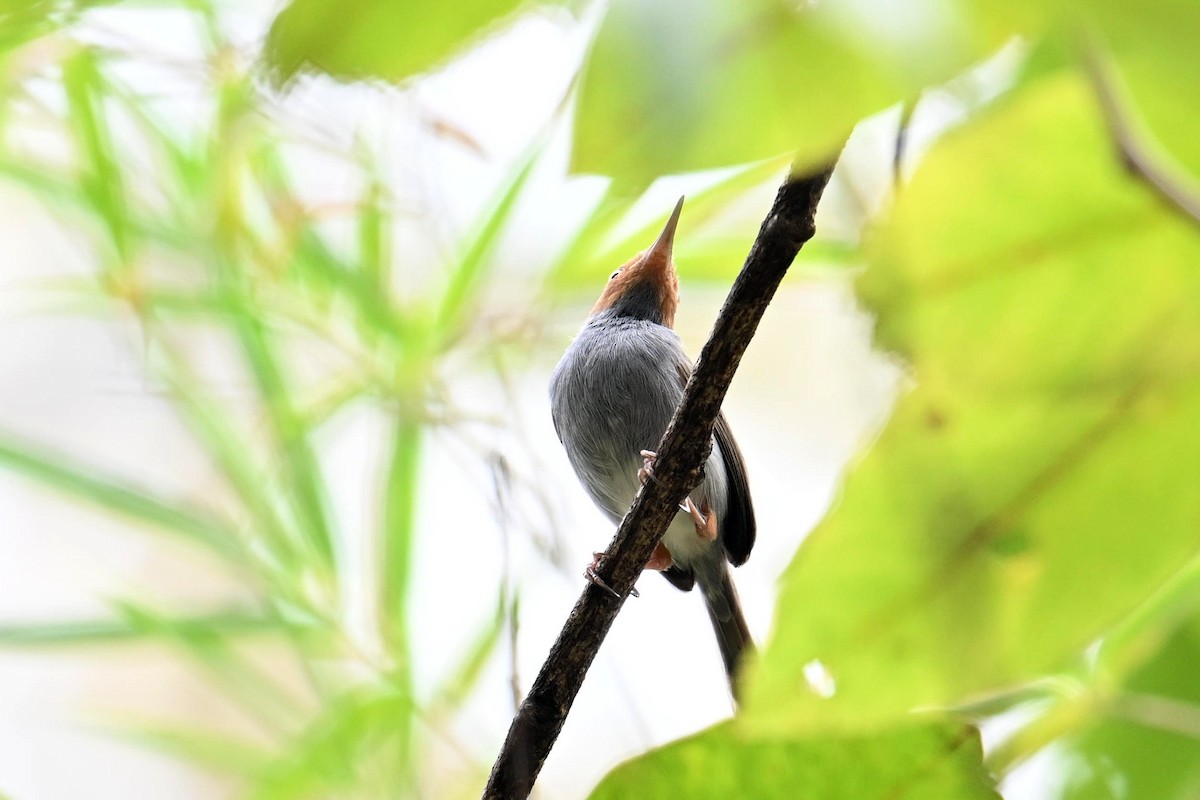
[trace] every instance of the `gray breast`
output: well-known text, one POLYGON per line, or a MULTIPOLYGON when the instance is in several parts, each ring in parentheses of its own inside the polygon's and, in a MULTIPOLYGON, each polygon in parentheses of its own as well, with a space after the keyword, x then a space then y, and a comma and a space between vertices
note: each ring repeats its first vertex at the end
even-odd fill
POLYGON ((623 515, 636 489, 636 472, 641 463, 640 449, 655 449, 682 395, 676 365, 687 362, 678 338, 671 329, 648 321, 603 314, 591 318, 563 356, 551 377, 550 392, 554 424, 576 474, 599 506, 615 520, 623 515))

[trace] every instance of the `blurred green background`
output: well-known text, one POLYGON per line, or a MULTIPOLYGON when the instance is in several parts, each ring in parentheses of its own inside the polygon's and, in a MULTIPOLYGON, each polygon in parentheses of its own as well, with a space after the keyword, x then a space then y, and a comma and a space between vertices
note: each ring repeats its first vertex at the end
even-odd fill
POLYGON ((699 602, 649 578, 614 628, 543 775, 540 796, 1176 799, 1200 797, 1200 627, 1200 222, 1163 194, 1200 197, 1200 6, 1188 0, 1049 2, 575 2, 77 2, 0 0, 0 535, 0 797, 448 798, 477 796, 514 710, 579 590, 581 569, 612 533, 571 477, 549 424, 544 380, 611 270, 648 243, 678 194, 688 194, 676 255, 685 289, 679 329, 695 354, 789 163, 818 164, 851 136, 808 245, 766 318, 726 404, 751 468, 762 533, 753 559, 736 577, 761 649, 734 717, 699 602), (1122 165, 1104 99, 1170 188, 1159 192, 1122 165))

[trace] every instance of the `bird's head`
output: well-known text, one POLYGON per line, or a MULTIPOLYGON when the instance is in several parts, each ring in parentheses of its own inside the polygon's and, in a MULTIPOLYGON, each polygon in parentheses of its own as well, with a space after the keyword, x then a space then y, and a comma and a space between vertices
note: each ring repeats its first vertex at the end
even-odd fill
POLYGON ((603 292, 591 312, 592 316, 608 311, 616 315, 652 321, 667 327, 672 327, 679 299, 678 290, 678 279, 672 257, 673 240, 684 200, 681 196, 657 240, 649 248, 626 263, 612 274, 603 292))

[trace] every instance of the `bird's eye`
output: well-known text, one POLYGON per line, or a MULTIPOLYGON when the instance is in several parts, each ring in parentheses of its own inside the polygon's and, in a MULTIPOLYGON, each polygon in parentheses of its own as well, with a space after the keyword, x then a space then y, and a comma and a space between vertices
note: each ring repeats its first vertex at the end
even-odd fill
POLYGON ((621 273, 621 269, 617 269, 610 275, 608 280, 611 281, 621 273))

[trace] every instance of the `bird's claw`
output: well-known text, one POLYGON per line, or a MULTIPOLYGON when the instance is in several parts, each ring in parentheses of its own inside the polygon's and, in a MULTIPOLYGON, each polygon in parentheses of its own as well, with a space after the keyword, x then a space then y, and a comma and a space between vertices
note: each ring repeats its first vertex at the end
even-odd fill
POLYGON ((640 454, 643 458, 643 466, 639 469, 637 474, 639 483, 644 484, 647 479, 651 477, 651 470, 658 455, 653 451, 645 450, 641 450, 640 454))
MULTIPOLYGON (((615 598, 620 599, 620 594, 599 576, 597 571, 600 558, 607 555, 607 553, 597 552, 593 554, 593 562, 585 569, 584 576, 590 583, 606 591, 615 598)), ((640 594, 634 586, 629 593, 632 597, 640 597, 640 594)))
POLYGON ((716 522, 711 513, 707 516, 686 497, 680 504, 680 509, 691 516, 698 535, 702 538, 709 541, 715 540, 717 536, 716 522))
POLYGON ((685 497, 683 501, 680 502, 679 507, 682 511, 689 514, 697 526, 701 528, 707 527, 707 519, 703 513, 691 502, 689 498, 685 497))

